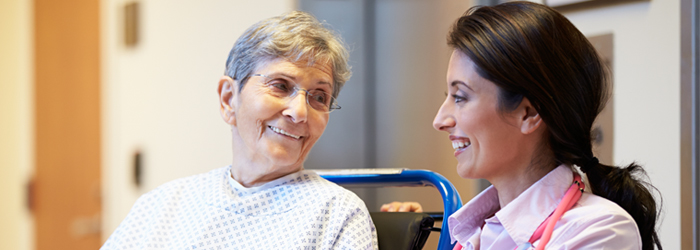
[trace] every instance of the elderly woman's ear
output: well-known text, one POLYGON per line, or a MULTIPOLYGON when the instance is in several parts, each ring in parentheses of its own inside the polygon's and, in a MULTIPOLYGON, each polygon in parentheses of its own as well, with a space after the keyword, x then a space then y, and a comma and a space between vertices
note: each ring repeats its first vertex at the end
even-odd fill
POLYGON ((236 125, 234 100, 236 88, 236 82, 231 78, 227 76, 222 76, 219 82, 218 89, 221 116, 225 122, 231 125, 236 125))

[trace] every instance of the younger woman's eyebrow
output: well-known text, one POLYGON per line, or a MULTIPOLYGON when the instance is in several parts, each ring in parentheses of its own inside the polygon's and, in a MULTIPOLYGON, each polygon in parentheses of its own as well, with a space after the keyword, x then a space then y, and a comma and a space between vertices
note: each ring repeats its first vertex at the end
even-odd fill
POLYGON ((463 85, 472 91, 474 91, 471 87, 464 82, 462 81, 456 80, 451 82, 451 86, 453 86, 454 88, 454 86, 459 84, 463 85))

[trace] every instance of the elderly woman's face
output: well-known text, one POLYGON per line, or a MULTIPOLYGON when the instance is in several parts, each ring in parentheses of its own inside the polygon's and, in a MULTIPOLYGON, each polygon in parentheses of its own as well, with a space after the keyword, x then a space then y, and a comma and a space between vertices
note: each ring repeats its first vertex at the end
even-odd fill
POLYGON ((266 169, 256 169, 261 172, 286 174, 299 170, 309 151, 324 131, 329 119, 328 113, 317 111, 307 104, 305 91, 299 90, 295 96, 286 98, 277 97, 273 92, 283 88, 292 89, 296 87, 307 90, 322 90, 332 94, 332 70, 330 64, 315 64, 309 67, 306 61, 293 63, 283 59, 276 59, 258 66, 240 92, 236 91, 234 97, 235 123, 233 121, 234 133, 238 133, 240 139, 234 139, 234 144, 238 144, 237 148, 244 152, 233 152, 239 157, 244 157, 252 163, 266 169))

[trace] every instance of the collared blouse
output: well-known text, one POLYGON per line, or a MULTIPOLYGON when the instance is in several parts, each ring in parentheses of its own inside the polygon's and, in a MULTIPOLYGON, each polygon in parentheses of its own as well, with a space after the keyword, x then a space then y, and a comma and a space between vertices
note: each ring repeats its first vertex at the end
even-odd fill
MULTIPOLYGON (((457 241, 465 250, 484 249, 511 250, 526 243, 537 228, 555 209, 573 181, 573 173, 570 166, 560 165, 542 178, 501 209, 499 203, 497 190, 492 186, 483 191, 450 217, 448 221, 452 242, 457 241)), ((634 219, 622 208, 614 202, 585 191, 580 199, 570 210, 565 212, 555 227, 546 249, 595 249, 636 250, 641 249, 641 237, 634 219)), ((537 246, 538 240, 532 245, 537 246)))

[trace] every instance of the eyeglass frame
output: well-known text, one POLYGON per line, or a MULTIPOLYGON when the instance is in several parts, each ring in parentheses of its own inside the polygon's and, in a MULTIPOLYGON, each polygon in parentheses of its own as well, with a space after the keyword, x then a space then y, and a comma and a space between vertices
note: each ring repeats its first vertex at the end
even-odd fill
MULTIPOLYGON (((336 98, 330 93, 320 90, 326 94, 331 98, 330 103, 328 106, 328 111, 320 110, 314 108, 309 102, 309 98, 308 96, 309 90, 302 88, 298 87, 299 84, 290 80, 293 84, 292 88, 293 90, 292 94, 284 98, 291 98, 287 101, 289 101, 293 98, 302 90, 305 92, 304 97, 306 104, 314 110, 318 112, 326 113, 330 113, 335 110, 341 109, 336 98)), ((262 83, 264 86, 268 86, 268 82, 273 79, 275 79, 267 75, 261 74, 250 74, 250 77, 259 76, 264 78, 268 80, 262 83)))

